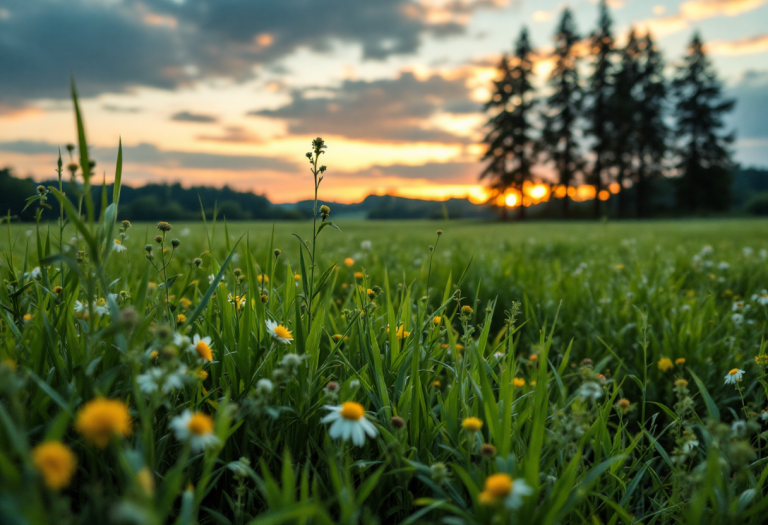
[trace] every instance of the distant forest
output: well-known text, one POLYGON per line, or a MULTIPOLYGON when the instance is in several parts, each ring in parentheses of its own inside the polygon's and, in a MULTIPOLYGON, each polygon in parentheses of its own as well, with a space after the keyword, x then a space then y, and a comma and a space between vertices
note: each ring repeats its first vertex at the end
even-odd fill
MULTIPOLYGON (((596 219, 608 213, 604 200, 616 200, 612 207, 618 217, 646 217, 654 214, 653 200, 660 180, 671 176, 674 204, 678 212, 692 214, 729 211, 733 204, 733 178, 736 168, 729 149, 736 135, 724 127, 723 116, 734 108, 735 101, 724 98, 720 82, 697 33, 671 79, 664 77, 665 62, 650 33, 641 36, 632 28, 622 48, 617 45, 608 6, 604 0, 599 5, 597 28, 585 36, 580 34, 569 8, 564 9, 554 37, 554 52, 545 58, 535 51, 523 27, 511 53, 504 55, 498 67, 499 74, 485 108, 490 115, 481 180, 487 180, 499 204, 513 202, 519 219, 525 218, 527 206, 535 203, 533 167, 546 163, 556 172, 562 218, 571 215, 571 189, 576 185, 590 185, 592 214, 596 219), (533 65, 543 58, 554 62, 543 95, 537 92, 533 65)), ((507 206, 500 205, 501 214, 506 217, 507 206)))
MULTIPOLYGON (((272 204, 266 197, 247 192, 239 192, 226 187, 218 188, 203 186, 185 188, 179 185, 153 184, 137 188, 122 185, 119 216, 132 221, 183 220, 201 220, 201 204, 208 217, 212 217, 215 207, 218 215, 230 221, 247 220, 297 220, 311 217, 312 201, 281 205, 272 204)), ((492 219, 496 214, 492 207, 473 203, 465 199, 450 199, 444 202, 423 200, 384 195, 370 195, 360 203, 346 204, 323 201, 330 206, 335 217, 382 220, 463 218, 492 219)), ((768 215, 768 169, 749 168, 736 170, 733 179, 729 213, 768 215)), ((0 212, 7 217, 9 213, 13 220, 34 221, 37 204, 24 210, 26 198, 36 195, 36 188, 42 184, 30 178, 15 178, 9 168, 0 169, 0 212)), ((673 180, 662 178, 654 181, 649 203, 655 216, 673 217, 683 215, 675 206, 673 180)), ((562 199, 554 198, 527 208, 530 218, 547 219, 560 218, 562 199)), ((571 203, 570 218, 590 218, 592 213, 592 201, 571 203)), ((57 200, 51 196, 47 201, 53 209, 43 211, 42 220, 52 220, 59 216, 57 200)), ((617 195, 613 195, 605 204, 604 212, 609 216, 616 216, 617 195)), ((95 203, 101 201, 101 186, 92 187, 95 203)), ((71 182, 63 182, 64 192, 72 194, 71 182)), ((46 181, 41 185, 58 187, 58 181, 46 181)), ((112 185, 106 185, 107 194, 111 199, 112 185)), ((627 194, 632 195, 631 187, 627 194)))

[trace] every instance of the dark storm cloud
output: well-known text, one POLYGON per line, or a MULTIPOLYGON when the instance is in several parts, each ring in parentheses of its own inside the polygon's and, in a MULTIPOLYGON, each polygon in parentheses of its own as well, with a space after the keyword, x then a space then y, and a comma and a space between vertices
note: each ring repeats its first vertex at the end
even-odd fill
POLYGON ((745 73, 737 84, 728 91, 727 95, 736 98, 737 102, 734 110, 727 120, 728 124, 737 131, 737 139, 768 138, 768 119, 766 119, 766 108, 768 108, 768 70, 750 70, 745 73))
MULTIPOLYGON (((299 169, 297 165, 278 158, 249 155, 227 155, 167 150, 162 150, 152 144, 142 143, 135 146, 123 146, 123 157, 125 164, 146 164, 168 168, 179 168, 213 170, 227 170, 236 171, 267 170, 294 173, 299 169)), ((30 155, 39 155, 44 154, 57 155, 59 146, 51 143, 35 141, 12 141, 10 142, 0 142, 0 151, 5 151, 30 155)), ((113 166, 117 155, 117 147, 96 147, 88 150, 92 157, 97 160, 97 172, 106 166, 107 171, 113 166)))
POLYGON ((202 114, 198 114, 187 111, 182 111, 175 114, 171 116, 171 120, 176 121, 182 122, 203 123, 214 123, 218 121, 218 118, 214 116, 202 114))
POLYGON ((138 14, 125 6, 100 4, 93 2, 42 0, 6 0, 5 8, 9 14, 0 21, 0 105, 19 106, 26 100, 46 97, 63 98, 69 96, 68 83, 71 74, 75 76, 81 96, 90 96, 105 92, 120 92, 136 85, 170 88, 184 81, 183 73, 176 67, 179 61, 175 54, 174 36, 169 29, 145 26, 138 14))
POLYGON ((331 90, 328 96, 314 96, 311 90, 293 92, 292 102, 278 109, 251 111, 249 115, 287 119, 290 133, 305 134, 327 133, 359 139, 411 142, 437 142, 466 143, 468 139, 440 130, 424 129, 420 126, 425 120, 441 111, 464 113, 478 111, 481 105, 471 102, 464 78, 448 80, 436 75, 422 81, 410 73, 403 73, 399 78, 370 81, 347 80, 339 87, 331 90))
MULTIPOLYGON (((320 52, 330 50, 334 42, 360 44, 366 59, 383 59, 391 55, 416 52, 423 34, 449 35, 463 33, 464 26, 455 22, 432 24, 426 22, 426 9, 409 0, 260 0, 190 0, 182 2, 163 0, 96 2, 89 0, 4 0, 6 15, 0 21, 0 105, 5 113, 35 98, 64 98, 68 96, 68 78, 74 74, 82 97, 107 92, 124 92, 136 86, 171 88, 199 79, 221 77, 241 80, 252 77, 255 65, 276 66, 275 61, 303 46, 320 52)), ((446 9, 462 14, 468 8, 457 1, 446 9)), ((470 9, 489 6, 481 2, 470 9)))

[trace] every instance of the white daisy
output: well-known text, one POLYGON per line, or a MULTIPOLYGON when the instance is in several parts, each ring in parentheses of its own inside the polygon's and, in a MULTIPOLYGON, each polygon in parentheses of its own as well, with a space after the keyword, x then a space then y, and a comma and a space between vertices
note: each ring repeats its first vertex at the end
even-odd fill
POLYGON ((41 278, 41 268, 38 266, 34 267, 31 271, 24 274, 25 279, 37 279, 41 278))
POLYGON ((334 439, 340 438, 345 442, 351 439, 355 446, 362 446, 365 442, 365 436, 372 438, 376 437, 378 433, 377 429, 371 422, 366 419, 364 407, 358 403, 354 402, 346 402, 339 406, 325 406, 331 413, 324 417, 321 421, 323 423, 332 423, 328 431, 330 437, 334 439))
POLYGON ((718 269, 722 271, 725 271, 729 269, 730 268, 730 264, 724 261, 721 261, 718 265, 718 269))
POLYGON ((744 320, 744 315, 739 313, 733 313, 731 317, 732 322, 736 325, 740 325, 744 320))
POLYGON ((267 319, 266 324, 267 329, 271 336, 279 342, 285 344, 289 344, 293 341, 293 336, 291 332, 287 328, 280 324, 274 321, 267 319))
POLYGON ((602 387, 598 383, 594 382, 585 382, 580 388, 580 395, 583 400, 597 400, 602 397, 603 393, 602 387))
POLYGON ((514 480, 512 490, 505 500, 505 507, 512 509, 516 509, 522 506, 523 502, 522 498, 533 493, 533 491, 522 478, 514 480))
POLYGON ((691 441, 686 441, 682 446, 681 451, 682 449, 683 454, 689 454, 699 445, 699 441, 697 440, 689 440, 691 441))
POLYGON ((213 361, 213 356, 211 346, 212 342, 211 337, 203 337, 201 338, 199 334, 195 334, 190 345, 187 347, 187 351, 195 355, 199 358, 208 361, 213 361))
POLYGON ((74 304, 74 312, 77 314, 83 314, 87 312, 88 308, 87 303, 76 300, 74 304))
POLYGON ((744 371, 736 368, 733 368, 725 377, 725 384, 735 384, 741 381, 744 371))
POLYGON ((163 370, 159 368, 151 368, 146 372, 139 375, 136 379, 140 391, 146 395, 150 395, 158 391, 163 383, 163 370))
POLYGON ((764 306, 768 305, 768 292, 767 290, 763 290, 758 294, 753 294, 751 297, 752 301, 754 301, 763 306, 764 306))
POLYGON ((370 250, 372 246, 372 244, 370 240, 363 240, 361 243, 361 249, 368 250, 370 250))
POLYGON ((742 252, 745 258, 746 257, 750 257, 753 253, 754 252, 752 248, 750 247, 743 247, 742 252))
POLYGON ((106 299, 102 298, 95 303, 94 308, 98 314, 99 315, 104 315, 109 314, 109 309, 107 305, 106 299))
POLYGON ((113 247, 112 247, 115 252, 120 253, 126 251, 127 249, 122 243, 122 241, 118 239, 114 239, 113 247))
POLYGON ((212 419, 209 415, 199 412, 194 413, 186 409, 182 414, 172 419, 169 426, 179 441, 189 441, 193 451, 203 451, 207 448, 214 447, 219 444, 219 439, 214 433, 214 423, 212 419))

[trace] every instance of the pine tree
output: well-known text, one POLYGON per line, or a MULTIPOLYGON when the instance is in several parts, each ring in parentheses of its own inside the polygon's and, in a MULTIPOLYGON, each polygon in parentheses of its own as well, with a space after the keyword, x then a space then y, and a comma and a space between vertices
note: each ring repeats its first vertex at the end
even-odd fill
POLYGON ((621 218, 626 214, 627 204, 625 186, 625 181, 630 180, 634 172, 634 163, 638 155, 639 145, 638 141, 639 109, 640 104, 639 97, 640 66, 639 61, 640 47, 633 29, 629 35, 626 46, 620 50, 621 61, 613 80, 613 89, 611 93, 609 102, 612 133, 611 137, 613 141, 611 147, 612 158, 616 173, 616 181, 619 185, 618 200, 618 214, 621 218))
POLYGON ((542 113, 543 129, 539 149, 544 153, 547 160, 553 162, 558 175, 558 183, 566 189, 562 202, 562 212, 564 217, 568 215, 569 198, 567 190, 573 183, 575 176, 584 168, 576 136, 577 124, 581 114, 583 93, 579 81, 579 75, 577 67, 577 56, 574 49, 579 39, 570 9, 566 8, 563 12, 555 37, 555 65, 547 82, 554 92, 546 99, 546 108, 542 113))
POLYGON ((733 164, 728 147, 735 138, 733 134, 724 134, 719 131, 724 127, 723 115, 733 109, 735 101, 722 98, 722 86, 710 62, 705 54, 699 34, 695 34, 683 63, 678 69, 677 75, 672 84, 672 90, 676 100, 675 111, 675 133, 680 143, 677 151, 679 158, 677 168, 680 173, 677 188, 677 203, 691 212, 702 210, 726 210, 730 203, 730 192, 733 164))
MULTIPOLYGON (((524 220, 526 207, 523 195, 524 182, 531 180, 531 168, 535 161, 535 141, 532 136, 533 129, 530 118, 534 102, 532 80, 532 49, 528 39, 527 29, 523 28, 516 44, 515 55, 511 58, 503 57, 500 65, 501 79, 494 83, 494 93, 490 102, 486 104, 486 111, 495 111, 488 124, 492 128, 483 141, 489 146, 482 160, 490 162, 481 175, 481 179, 488 177, 495 193, 502 195, 511 187, 518 191, 521 198, 518 209, 518 217, 524 220)), ((503 207, 505 217, 507 207, 503 207)))
POLYGON ((605 185, 605 171, 611 162, 610 157, 612 141, 611 136, 610 99, 612 88, 614 41, 611 31, 612 22, 606 2, 602 0, 599 8, 600 12, 598 28, 593 34, 591 40, 591 48, 594 59, 593 70, 588 91, 589 104, 588 115, 591 124, 586 132, 594 138, 592 149, 595 157, 590 178, 591 184, 595 187, 594 210, 595 217, 599 218, 601 214, 601 203, 599 196, 605 185))
POLYGON ((640 42, 640 101, 638 107, 638 126, 637 131, 638 163, 634 181, 637 217, 646 217, 649 213, 650 183, 653 178, 661 176, 666 153, 669 130, 665 120, 665 109, 667 93, 667 85, 664 76, 664 63, 661 54, 656 47, 649 32, 640 42))

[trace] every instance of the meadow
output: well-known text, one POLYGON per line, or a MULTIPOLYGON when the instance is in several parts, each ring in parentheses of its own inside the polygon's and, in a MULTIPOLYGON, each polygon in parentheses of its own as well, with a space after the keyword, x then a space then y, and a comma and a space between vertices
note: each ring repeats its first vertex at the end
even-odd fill
POLYGON ((91 203, 87 143, 78 112, 79 156, 72 163, 82 186, 77 196, 42 187, 30 206, 56 199, 63 204, 62 219, 4 225, 0 329, 0 517, 1 523, 448 523, 764 523, 766 510, 767 440, 768 222, 759 220, 497 224, 470 222, 344 222, 323 205, 322 177, 334 175, 318 164, 325 146, 318 138, 307 155, 318 198, 312 223, 230 223, 214 216, 195 224, 129 224, 119 217, 120 156, 112 202, 91 203))

